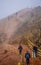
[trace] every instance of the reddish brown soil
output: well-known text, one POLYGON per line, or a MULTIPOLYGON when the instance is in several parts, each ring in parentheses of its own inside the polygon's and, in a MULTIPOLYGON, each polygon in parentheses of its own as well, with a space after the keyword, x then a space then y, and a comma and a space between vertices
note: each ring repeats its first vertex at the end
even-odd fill
MULTIPOLYGON (((20 56, 18 50, 18 45, 16 44, 12 45, 8 44, 4 44, 0 45, 0 65, 18 65, 18 62, 20 62, 20 56), (7 52, 4 51, 7 50, 7 52)), ((41 57, 36 57, 38 58, 30 58, 30 64, 28 65, 41 65, 41 57)), ((24 64, 25 65, 26 65, 25 58, 24 56, 26 51, 28 50, 30 53, 31 54, 32 53, 31 49, 30 51, 26 45, 22 45, 23 47, 22 56, 24 59, 23 58, 24 64)))

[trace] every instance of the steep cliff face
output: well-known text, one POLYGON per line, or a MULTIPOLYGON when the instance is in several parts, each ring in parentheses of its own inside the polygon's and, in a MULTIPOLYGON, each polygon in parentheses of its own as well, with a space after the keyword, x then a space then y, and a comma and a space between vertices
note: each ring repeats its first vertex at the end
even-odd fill
MULTIPOLYGON (((37 8, 29 9, 29 8, 24 9, 12 15, 7 17, 7 18, 4 18, 4 19, 0 20, 0 32, 5 33, 7 37, 7 39, 11 39, 11 38, 14 40, 14 39, 18 39, 23 36, 31 37, 32 36, 32 32, 33 34, 37 33, 39 37, 39 33, 36 32, 40 32, 41 31, 40 29, 41 28, 41 7, 40 6, 35 8, 37 8), (40 31, 39 30, 40 30, 40 31)), ((1 33, 0 33, 1 34, 1 33)))

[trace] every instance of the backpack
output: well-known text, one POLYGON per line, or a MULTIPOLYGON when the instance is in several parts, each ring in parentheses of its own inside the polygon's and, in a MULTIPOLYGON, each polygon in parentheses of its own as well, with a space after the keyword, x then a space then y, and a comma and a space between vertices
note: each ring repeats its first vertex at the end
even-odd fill
POLYGON ((26 58, 29 58, 29 54, 28 55, 27 53, 26 58))

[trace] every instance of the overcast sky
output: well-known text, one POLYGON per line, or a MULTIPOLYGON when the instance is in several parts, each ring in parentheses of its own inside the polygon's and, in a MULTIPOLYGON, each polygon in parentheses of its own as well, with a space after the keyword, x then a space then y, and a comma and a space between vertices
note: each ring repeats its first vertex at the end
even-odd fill
POLYGON ((9 15, 10 15, 20 10, 28 7, 29 8, 36 7, 37 6, 41 6, 41 0, 0 0, 0 19, 1 19, 8 16, 9 15))

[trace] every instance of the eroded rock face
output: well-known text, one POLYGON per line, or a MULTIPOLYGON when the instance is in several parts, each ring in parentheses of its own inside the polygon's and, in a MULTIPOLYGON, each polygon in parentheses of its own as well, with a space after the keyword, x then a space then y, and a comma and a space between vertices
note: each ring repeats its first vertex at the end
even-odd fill
MULTIPOLYGON (((37 34, 37 36, 39 36, 39 34, 37 33, 38 32, 40 33, 41 30, 40 29, 41 29, 41 25, 40 24, 41 24, 41 7, 37 7, 33 9, 28 9, 28 8, 24 9, 12 15, 7 17, 7 18, 4 18, 4 19, 0 20, 0 32, 6 33, 7 39, 9 39, 10 41, 13 41, 11 39, 15 40, 14 39, 17 39, 17 40, 23 36, 32 37, 34 34, 37 34), (38 26, 38 23, 40 23, 38 26), (40 31, 39 30, 40 30, 40 31), (33 32, 34 32, 34 33, 33 32), (28 36, 29 35, 29 36, 28 36)), ((5 37, 5 36, 4 37, 5 37)))

